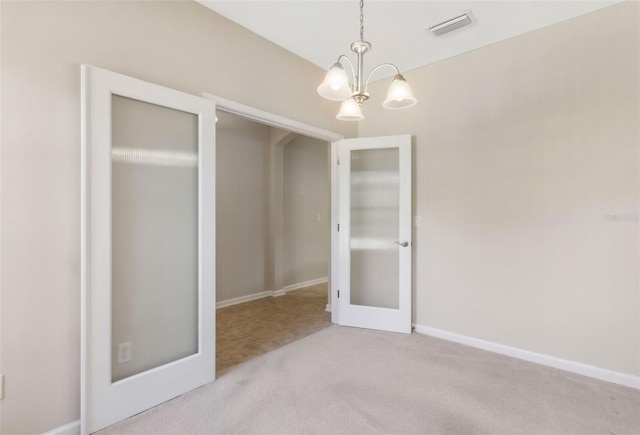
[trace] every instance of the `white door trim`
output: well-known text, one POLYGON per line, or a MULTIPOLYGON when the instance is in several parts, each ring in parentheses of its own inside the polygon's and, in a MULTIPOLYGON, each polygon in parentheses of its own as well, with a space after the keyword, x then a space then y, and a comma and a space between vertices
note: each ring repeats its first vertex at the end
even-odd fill
POLYGON ((202 96, 215 102, 217 110, 232 114, 273 127, 278 128, 329 142, 341 140, 344 136, 334 132, 280 116, 276 115, 211 94, 205 92, 202 96))

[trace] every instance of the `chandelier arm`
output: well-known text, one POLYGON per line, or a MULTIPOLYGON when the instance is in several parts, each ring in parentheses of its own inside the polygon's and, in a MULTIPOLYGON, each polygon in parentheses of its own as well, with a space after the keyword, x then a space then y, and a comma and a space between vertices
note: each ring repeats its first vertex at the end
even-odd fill
POLYGON ((396 74, 400 74, 400 70, 393 64, 389 63, 384 63, 377 66, 370 72, 368 76, 365 84, 364 91, 366 92, 368 87, 369 81, 372 76, 374 72, 383 67, 389 67, 393 68, 396 72, 396 74))
POLYGON ((352 73, 352 80, 355 81, 356 79, 356 75, 354 67, 352 63, 349 58, 345 55, 340 55, 338 59, 338 63, 339 61, 340 63, 341 59, 345 59, 347 62, 349 66, 352 73))

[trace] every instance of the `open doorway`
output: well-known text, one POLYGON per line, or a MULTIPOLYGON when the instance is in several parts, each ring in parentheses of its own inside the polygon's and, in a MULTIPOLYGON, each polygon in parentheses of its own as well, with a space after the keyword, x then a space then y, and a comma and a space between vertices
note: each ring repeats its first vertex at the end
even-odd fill
POLYGON ((259 123, 244 117, 219 111, 216 130, 217 154, 216 174, 217 236, 217 281, 216 370, 218 374, 242 362, 308 335, 330 325, 328 281, 330 265, 330 142, 259 123))

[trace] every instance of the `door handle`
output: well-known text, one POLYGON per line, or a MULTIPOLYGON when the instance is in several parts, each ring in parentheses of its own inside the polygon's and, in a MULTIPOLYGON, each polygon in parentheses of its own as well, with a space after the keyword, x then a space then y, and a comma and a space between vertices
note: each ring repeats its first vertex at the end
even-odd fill
POLYGON ((409 242, 407 241, 395 241, 394 243, 399 245, 403 247, 407 247, 409 244, 409 242))

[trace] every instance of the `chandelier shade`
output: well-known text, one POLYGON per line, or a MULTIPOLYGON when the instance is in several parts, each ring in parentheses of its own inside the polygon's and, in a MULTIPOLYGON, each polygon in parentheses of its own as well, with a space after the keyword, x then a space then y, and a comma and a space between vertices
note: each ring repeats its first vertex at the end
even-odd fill
POLYGON ((339 112, 336 118, 340 120, 347 121, 358 121, 364 119, 360 106, 353 98, 348 98, 343 101, 339 112))
POLYGON ((340 63, 336 62, 326 74, 324 80, 317 89, 317 92, 324 98, 335 101, 341 101, 351 97, 352 93, 350 84, 346 72, 340 63))
POLYGON ((386 62, 375 67, 364 81, 364 55, 371 50, 371 44, 364 40, 364 0, 360 0, 360 39, 351 44, 351 49, 357 56, 356 68, 346 55, 340 55, 336 63, 331 67, 317 91, 324 98, 335 101, 343 101, 339 112, 336 118, 340 120, 357 121, 364 119, 361 109, 361 105, 368 100, 370 95, 367 91, 368 84, 372 74, 380 68, 385 67, 393 68, 396 72, 382 107, 393 109, 400 109, 410 107, 416 104, 417 100, 413 95, 408 84, 395 65, 386 62), (341 61, 346 61, 350 68, 354 84, 351 84, 341 61))
POLYGON ((413 95, 408 84, 402 75, 397 74, 394 79, 389 89, 383 105, 385 108, 392 109, 398 109, 407 108, 415 105, 417 101, 413 95))

